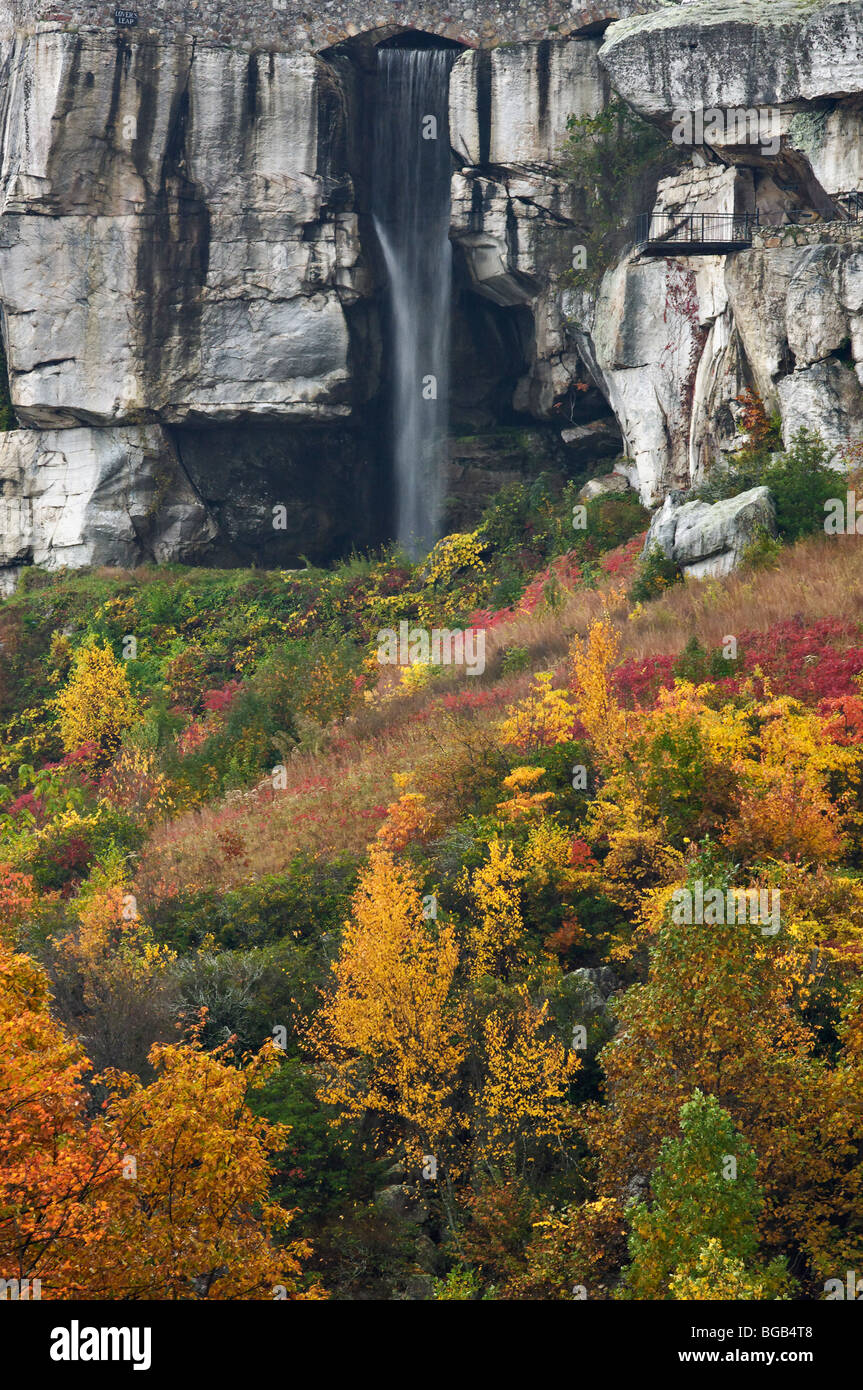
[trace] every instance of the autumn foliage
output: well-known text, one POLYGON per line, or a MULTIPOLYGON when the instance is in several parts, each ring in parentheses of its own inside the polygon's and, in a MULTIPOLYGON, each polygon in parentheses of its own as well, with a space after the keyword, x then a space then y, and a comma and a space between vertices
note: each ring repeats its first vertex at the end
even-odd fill
POLYGON ((268 1200, 269 1155, 283 1137, 279 1130, 251 1116, 246 1104, 248 1093, 275 1063, 266 1051, 238 1067, 225 1055, 206 1053, 194 1042, 153 1049, 156 1080, 145 1088, 137 1078, 115 1074, 101 1078, 109 1096, 101 1112, 93 1107, 88 1088, 93 1079, 86 1054, 50 1017, 50 994, 44 973, 31 959, 0 944, 0 1137, 4 1158, 0 1174, 0 1272, 4 1278, 40 1279, 42 1298, 262 1298, 306 1296, 299 1283, 302 1244, 277 1245, 274 1238, 288 1227, 290 1214, 268 1200))
POLYGON ((92 643, 80 647, 74 657, 68 683, 57 698, 60 731, 65 749, 70 752, 84 745, 93 745, 97 759, 106 764, 119 750, 123 735, 134 719, 135 705, 125 668, 115 657, 110 647, 92 643))
MULTIPOLYGON (((570 485, 564 526, 557 497, 515 489, 477 531, 453 536, 420 565, 387 555, 329 571, 126 582, 88 579, 101 596, 90 628, 63 623, 33 656, 26 622, 7 620, 0 796, 0 1278, 40 1279, 43 1299, 261 1300, 339 1298, 665 1301, 818 1299, 835 1276, 863 1267, 863 629, 853 610, 790 606, 771 630, 744 629, 720 645, 704 635, 732 583, 740 615, 754 570, 630 605, 625 594, 642 541, 627 522, 610 553, 572 547, 570 485), (373 641, 409 613, 411 622, 487 620, 488 668, 478 679, 418 666, 382 674, 373 641), (140 629, 139 656, 121 659, 122 635, 140 629), (698 609, 700 639, 683 628, 698 609), (31 706, 21 691, 41 679, 31 706)), ((768 448, 773 427, 755 398, 741 398, 741 423, 753 448, 768 448)))

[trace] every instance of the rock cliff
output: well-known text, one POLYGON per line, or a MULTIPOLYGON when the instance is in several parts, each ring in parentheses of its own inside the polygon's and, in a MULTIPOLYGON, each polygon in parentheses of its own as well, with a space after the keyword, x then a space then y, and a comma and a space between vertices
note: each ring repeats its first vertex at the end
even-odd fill
POLYGON ((671 135, 684 113, 709 110, 746 115, 750 125, 726 119, 692 155, 682 172, 660 183, 653 213, 663 227, 758 218, 749 246, 718 255, 688 255, 681 241, 663 255, 645 256, 637 246, 607 273, 594 299, 568 294, 568 310, 590 341, 597 368, 626 440, 627 472, 649 505, 699 479, 717 456, 736 447, 737 396, 745 385, 758 391, 769 411, 780 414, 786 443, 801 424, 818 430, 834 445, 859 436, 863 422, 863 348, 858 287, 863 251, 857 192, 863 185, 861 116, 863 88, 863 6, 853 0, 741 0, 717 4, 693 0, 611 25, 598 55, 615 89, 631 106, 671 135), (777 133, 777 150, 765 153, 760 141, 740 137, 752 131, 777 133))
MULTIPOLYGON (((287 8, 270 35, 256 8, 233 37, 212 20, 218 5, 157 10, 134 31, 115 30, 107 7, 87 4, 62 11, 17 2, 0 6, 0 297, 9 392, 18 427, 0 438, 0 570, 10 582, 20 564, 131 564, 147 558, 290 564, 373 543, 389 534, 388 479, 379 444, 387 409, 387 367, 382 345, 382 270, 370 225, 368 193, 374 44, 400 31, 391 16, 345 17, 319 35, 287 8)), ((470 494, 534 466, 566 469, 625 453, 618 466, 651 505, 698 480, 716 456, 737 446, 735 397, 749 385, 781 416, 786 439, 804 422, 836 444, 863 432, 863 245, 846 197, 863 187, 863 0, 693 0, 584 8, 529 34, 520 11, 508 43, 497 20, 460 10, 446 25, 428 17, 430 40, 462 44, 449 85, 454 277, 452 402, 454 516, 470 517, 470 494), (750 245, 696 256, 680 243, 657 255, 631 242, 595 287, 575 289, 566 273, 590 213, 559 164, 568 116, 593 116, 617 96, 671 138, 682 110, 747 108, 777 123, 778 149, 768 153, 733 130, 700 143, 656 190, 653 213, 679 223, 695 216, 759 219, 750 245), (527 429, 525 452, 499 446, 500 429, 527 429)))

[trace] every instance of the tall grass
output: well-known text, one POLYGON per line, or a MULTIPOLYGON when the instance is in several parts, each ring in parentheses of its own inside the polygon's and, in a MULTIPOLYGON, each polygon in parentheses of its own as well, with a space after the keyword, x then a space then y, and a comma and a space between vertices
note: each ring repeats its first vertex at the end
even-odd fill
POLYGON ((798 615, 806 624, 826 617, 863 622, 863 543, 852 536, 815 536, 782 550, 773 567, 737 573, 720 580, 689 581, 632 610, 618 581, 608 580, 595 589, 578 588, 558 611, 544 610, 516 619, 487 633, 487 670, 481 678, 454 673, 426 690, 373 705, 335 727, 324 750, 293 755, 287 765, 287 789, 274 792, 269 780, 245 793, 232 793, 219 804, 180 817, 156 829, 141 854, 136 885, 143 900, 207 882, 225 888, 284 869, 298 851, 361 853, 374 837, 388 804, 397 798, 392 775, 412 771, 421 783, 425 769, 455 754, 459 746, 488 737, 507 706, 525 694, 536 671, 554 669, 561 673, 573 636, 581 635, 605 611, 621 630, 621 657, 641 660, 661 654, 680 654, 693 634, 707 648, 718 648, 729 633, 766 632, 798 615), (501 675, 501 653, 515 645, 529 653, 528 669, 517 675, 501 675))

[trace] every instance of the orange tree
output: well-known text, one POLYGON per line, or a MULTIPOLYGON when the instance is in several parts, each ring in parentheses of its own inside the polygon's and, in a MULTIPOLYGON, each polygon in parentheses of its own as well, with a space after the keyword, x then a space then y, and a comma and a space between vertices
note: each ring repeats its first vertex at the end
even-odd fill
POLYGON ((87 1122, 88 1093, 83 1082, 90 1065, 80 1046, 68 1038, 50 1016, 47 978, 37 963, 0 942, 0 1263, 0 1277, 41 1279, 43 1298, 83 1296, 89 1285, 89 1269, 107 1222, 120 1168, 120 1148, 103 1121, 87 1122))
POLYGON ((189 1044, 153 1046, 150 1056, 156 1079, 146 1086, 133 1076, 110 1075, 111 1096, 107 1106, 108 1124, 123 1142, 123 1176, 116 1189, 110 1218, 100 1247, 98 1268, 92 1272, 91 1296, 115 1299, 208 1299, 227 1300, 320 1298, 318 1286, 303 1287, 300 1260, 309 1252, 306 1243, 283 1241, 292 1214, 268 1200, 272 1151, 284 1145, 287 1128, 253 1116, 247 1103, 250 1090, 262 1085, 278 1065, 278 1054, 271 1044, 236 1066, 226 1048, 207 1053, 194 1038, 189 1044))
POLYGON ((94 1116, 92 1094, 87 1086, 90 1061, 50 1016, 47 978, 39 965, 0 943, 0 1278, 40 1278, 43 1298, 290 1298, 319 1296, 320 1290, 303 1282, 300 1263, 307 1247, 283 1241, 291 1214, 268 1200, 271 1151, 284 1144, 285 1128, 254 1118, 247 1104, 249 1090, 261 1084, 278 1062, 272 1047, 236 1066, 225 1052, 205 1053, 196 1042, 153 1048, 149 1056, 157 1078, 147 1087, 134 1077, 112 1073, 96 1079, 109 1090, 103 1113, 94 1116))

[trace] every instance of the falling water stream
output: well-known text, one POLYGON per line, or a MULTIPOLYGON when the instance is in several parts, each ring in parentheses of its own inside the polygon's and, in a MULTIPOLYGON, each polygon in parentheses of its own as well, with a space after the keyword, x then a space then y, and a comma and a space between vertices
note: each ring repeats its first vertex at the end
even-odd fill
POLYGON ((451 48, 378 48, 378 83, 373 160, 372 212, 387 272, 392 369, 392 406, 397 538, 413 556, 429 548, 438 537, 441 518, 447 423, 451 249, 449 240, 451 163, 448 123, 449 74, 456 53, 451 48))

